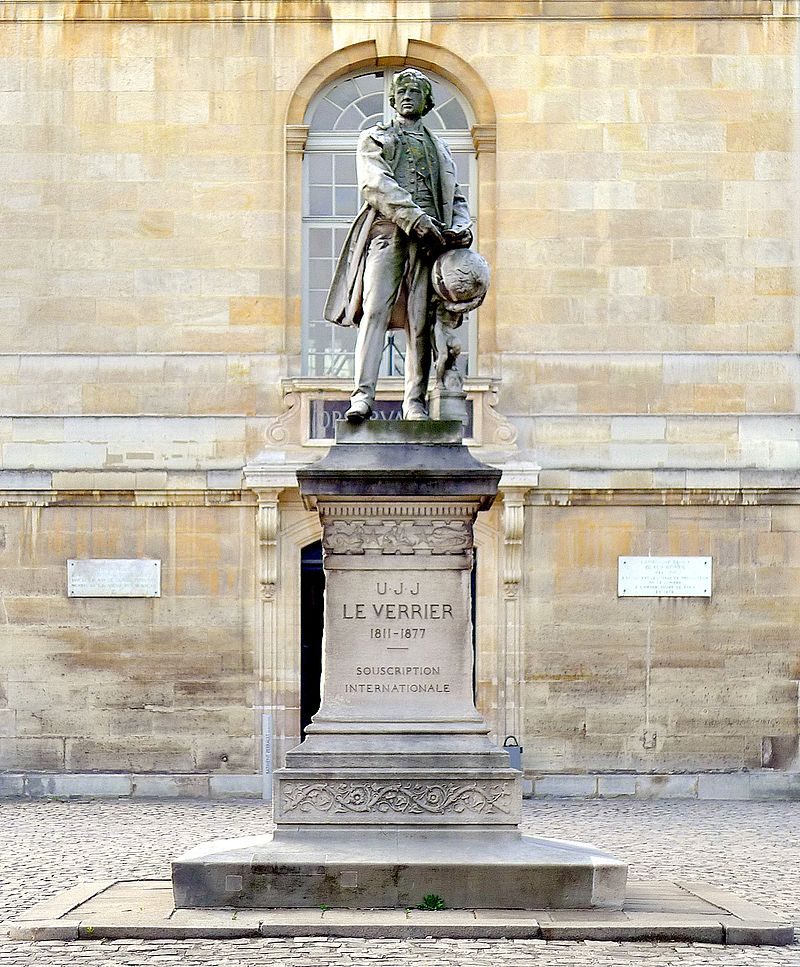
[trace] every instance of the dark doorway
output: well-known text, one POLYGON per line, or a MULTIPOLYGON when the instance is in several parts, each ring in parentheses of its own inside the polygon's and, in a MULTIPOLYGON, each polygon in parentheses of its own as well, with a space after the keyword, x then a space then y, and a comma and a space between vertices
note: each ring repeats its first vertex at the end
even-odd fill
POLYGON ((305 730, 314 714, 318 711, 321 699, 322 641, 324 623, 324 596, 325 580, 322 563, 322 542, 318 541, 302 548, 301 554, 301 643, 300 698, 301 738, 305 738, 305 730))
MULTIPOLYGON (((324 596, 325 580, 322 562, 322 542, 317 541, 301 549, 301 639, 300 696, 301 737, 305 738, 305 731, 313 716, 319 709, 321 699, 322 641, 324 625, 324 596)), ((471 577, 472 642, 473 648, 473 700, 476 692, 476 672, 474 659, 476 642, 476 551, 472 551, 474 555, 471 577)))

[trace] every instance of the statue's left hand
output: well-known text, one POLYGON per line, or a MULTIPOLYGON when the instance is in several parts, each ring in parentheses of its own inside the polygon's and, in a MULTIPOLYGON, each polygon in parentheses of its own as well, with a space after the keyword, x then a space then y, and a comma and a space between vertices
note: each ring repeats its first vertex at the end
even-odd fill
POLYGON ((442 233, 446 248, 467 248, 472 244, 473 238, 471 230, 468 228, 461 230, 446 230, 442 233))

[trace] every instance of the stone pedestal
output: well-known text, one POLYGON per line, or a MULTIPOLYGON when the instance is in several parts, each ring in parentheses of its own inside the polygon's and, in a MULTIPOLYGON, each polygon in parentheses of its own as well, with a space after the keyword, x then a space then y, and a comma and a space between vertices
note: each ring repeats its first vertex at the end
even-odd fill
POLYGON ((461 444, 461 425, 431 422, 389 422, 339 426, 337 443, 326 460, 301 473, 301 491, 307 506, 318 511, 322 520, 326 578, 324 667, 322 705, 306 732, 306 741, 287 756, 287 767, 275 774, 275 821, 307 825, 396 823, 405 827, 484 824, 513 826, 519 821, 519 774, 508 767, 508 758, 488 741, 488 728, 473 704, 470 584, 475 513, 492 503, 500 473, 477 462, 461 444))
POLYGON ((489 740, 487 725, 474 707, 470 574, 473 563, 473 526, 476 514, 492 505, 501 473, 476 461, 462 444, 460 422, 401 422, 338 425, 336 443, 325 459, 297 474, 305 506, 318 511, 322 522, 326 589, 322 703, 300 746, 288 753, 286 767, 274 773, 275 836, 197 848, 172 865, 176 906, 280 907, 299 906, 382 907, 416 905, 426 893, 438 893, 450 907, 622 907, 627 869, 624 864, 589 847, 522 836, 517 829, 521 806, 520 773, 508 767, 508 757, 489 740))
POLYGON ((457 389, 447 389, 438 385, 430 392, 429 403, 431 416, 434 420, 453 421, 466 425, 468 419, 467 404, 467 396, 462 387, 457 389))

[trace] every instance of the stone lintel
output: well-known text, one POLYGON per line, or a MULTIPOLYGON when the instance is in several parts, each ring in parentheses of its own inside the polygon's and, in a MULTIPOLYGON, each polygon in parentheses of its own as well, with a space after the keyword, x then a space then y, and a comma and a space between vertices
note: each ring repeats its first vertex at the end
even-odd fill
MULTIPOLYGON (((342 0, 329 0, 325 5, 305 5, 301 11, 283 11, 284 5, 267 0, 253 0, 245 6, 235 0, 219 0, 212 4, 199 5, 188 0, 152 0, 146 3, 125 3, 103 0, 90 4, 77 4, 63 0, 17 0, 0 4, 0 22, 108 22, 179 23, 206 22, 242 24, 248 22, 280 23, 300 21, 334 23, 360 22, 379 23, 415 22, 420 18, 412 4, 408 11, 387 0, 372 4, 368 15, 353 13, 353 5, 342 0)), ((799 16, 798 0, 739 0, 735 4, 729 0, 610 0, 601 4, 594 0, 542 0, 535 4, 498 4, 496 0, 480 0, 466 5, 435 0, 429 6, 431 19, 437 22, 485 22, 561 20, 720 20, 785 19, 799 16)))

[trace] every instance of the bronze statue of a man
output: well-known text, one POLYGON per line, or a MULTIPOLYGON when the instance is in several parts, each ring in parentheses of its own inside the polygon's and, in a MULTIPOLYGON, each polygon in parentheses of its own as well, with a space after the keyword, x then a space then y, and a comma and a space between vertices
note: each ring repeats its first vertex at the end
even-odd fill
POLYGON ((390 328, 405 328, 407 335, 403 419, 423 420, 428 418, 426 395, 432 355, 431 268, 438 255, 450 248, 468 247, 472 242, 471 221, 466 200, 457 183, 455 163, 447 145, 422 125, 421 118, 433 108, 432 86, 425 74, 407 67, 393 77, 390 103, 397 113, 391 122, 378 124, 362 133, 357 146, 357 177, 364 203, 345 240, 323 314, 332 323, 359 326, 355 358, 355 386, 346 418, 357 423, 371 416, 386 331, 390 328))

